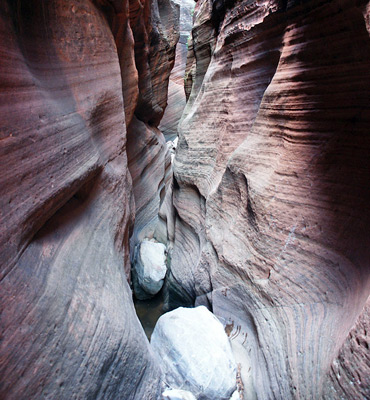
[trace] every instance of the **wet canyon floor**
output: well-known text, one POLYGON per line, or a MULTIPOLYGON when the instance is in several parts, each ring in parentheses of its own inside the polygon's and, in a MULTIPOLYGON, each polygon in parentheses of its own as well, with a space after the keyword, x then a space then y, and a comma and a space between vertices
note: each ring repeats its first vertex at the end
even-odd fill
POLYGON ((134 297, 134 304, 137 315, 148 339, 150 340, 152 334, 156 323, 161 315, 165 312, 163 308, 164 302, 162 291, 160 291, 157 295, 152 298, 145 300, 139 300, 134 297))

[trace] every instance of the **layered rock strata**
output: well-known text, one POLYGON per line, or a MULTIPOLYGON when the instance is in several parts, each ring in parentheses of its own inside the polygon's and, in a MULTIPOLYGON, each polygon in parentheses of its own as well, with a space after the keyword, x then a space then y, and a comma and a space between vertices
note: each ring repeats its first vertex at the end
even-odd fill
POLYGON ((159 210, 156 222, 154 236, 160 241, 167 244, 169 251, 169 258, 171 254, 172 245, 174 238, 174 209, 172 203, 172 163, 177 145, 177 128, 186 104, 186 99, 184 87, 184 79, 188 48, 188 42, 192 24, 193 11, 195 4, 193 0, 182 0, 180 3, 180 37, 176 49, 175 63, 170 76, 168 90, 168 104, 160 124, 159 128, 163 134, 168 145, 170 158, 165 161, 172 161, 167 170, 171 173, 166 175, 166 185, 159 210))
POLYGON ((182 0, 180 3, 180 37, 176 49, 175 65, 171 72, 168 89, 168 106, 165 111, 159 127, 167 140, 174 140, 177 136, 177 128, 186 104, 186 98, 184 88, 184 82, 188 48, 189 38, 192 29, 193 11, 196 3, 192 0, 182 0))
MULTIPOLYGON (((115 1, 21 0, 16 2, 8 0, 0 3, 0 118, 1 196, 0 253, 1 287, 0 397, 8 399, 56 398, 61 399, 92 398, 155 399, 161 394, 160 370, 134 311, 131 292, 127 280, 130 272, 129 237, 135 211, 135 205, 126 152, 127 125, 132 128, 128 131, 144 138, 149 125, 154 135, 164 109, 176 31, 178 8, 165 1, 115 1)), ((154 157, 147 147, 148 160, 154 157)))
POLYGON ((206 304, 226 325, 240 364, 246 399, 335 398, 364 398, 369 397, 368 312, 364 307, 370 292, 369 255, 370 191, 369 139, 370 45, 368 26, 369 7, 366 1, 276 1, 272 0, 231 2, 199 0, 196 6, 191 51, 187 69, 189 99, 179 129, 180 138, 174 165, 175 239, 168 288, 169 306, 177 306, 179 298, 189 304, 206 304))
POLYGON ((130 21, 135 41, 135 59, 138 72, 138 102, 131 120, 128 126, 128 146, 129 168, 133 182, 136 216, 135 224, 131 238, 131 252, 133 255, 135 246, 145 238, 150 238, 154 236, 158 223, 158 215, 160 206, 170 185, 172 172, 170 154, 165 143, 164 137, 158 126, 167 104, 168 80, 175 61, 175 46, 179 38, 179 6, 170 0, 162 0, 157 3, 145 2, 143 8, 140 2, 130 2, 130 21))

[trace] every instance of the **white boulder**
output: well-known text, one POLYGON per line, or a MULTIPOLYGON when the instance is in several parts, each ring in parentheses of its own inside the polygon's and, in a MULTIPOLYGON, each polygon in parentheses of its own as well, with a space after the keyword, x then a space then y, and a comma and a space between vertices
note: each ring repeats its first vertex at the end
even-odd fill
POLYGON ((166 382, 170 387, 191 391, 197 399, 206 400, 229 400, 236 388, 236 365, 228 338, 220 321, 204 306, 193 308, 180 308, 162 315, 155 326, 151 339, 152 347, 162 361, 166 382))
POLYGON ((150 298, 159 292, 163 285, 167 269, 166 264, 166 245, 150 240, 144 239, 139 246, 138 251, 137 251, 134 264, 133 277, 134 290, 137 298, 142 299, 150 298))
POLYGON ((176 389, 167 389, 162 393, 163 399, 164 400, 196 400, 196 399, 192 393, 188 391, 176 389))
POLYGON ((240 395, 237 389, 232 395, 230 398, 230 400, 240 400, 240 395))

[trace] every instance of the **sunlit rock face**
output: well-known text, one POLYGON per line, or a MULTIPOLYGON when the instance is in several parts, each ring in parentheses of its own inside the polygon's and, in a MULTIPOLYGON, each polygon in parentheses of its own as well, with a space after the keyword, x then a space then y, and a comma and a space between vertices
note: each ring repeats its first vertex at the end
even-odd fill
MULTIPOLYGON (((186 104, 186 99, 184 87, 185 79, 185 71, 188 49, 189 37, 192 25, 193 13, 195 2, 192 0, 180 0, 176 2, 180 5, 180 36, 176 48, 175 63, 170 75, 168 89, 168 103, 159 127, 167 144, 169 150, 166 155, 165 165, 166 171, 165 186, 158 191, 160 194, 160 206, 158 212, 154 213, 155 217, 152 223, 148 225, 149 229, 148 236, 150 233, 151 226, 155 227, 154 235, 156 239, 166 244, 169 251, 169 258, 171 255, 171 250, 174 238, 174 208, 172 202, 172 186, 173 184, 172 161, 177 144, 177 129, 184 109, 186 104)), ((147 229, 142 231, 146 233, 147 229)))
POLYGON ((179 38, 179 5, 170 0, 161 0, 157 2, 146 1, 142 3, 134 0, 130 2, 130 22, 135 40, 135 61, 138 72, 138 85, 139 91, 138 100, 133 116, 128 127, 127 145, 128 149, 129 167, 133 182, 136 218, 131 239, 131 251, 133 255, 135 246, 145 238, 153 237, 157 227, 159 209, 169 187, 172 172, 171 167, 170 153, 167 148, 164 137, 158 126, 167 104, 168 80, 175 61, 175 47, 179 38))
MULTIPOLYGON (((53 0, 49 1, 34 0, 10 1, 0 2, 0 100, 1 214, 0 237, 1 289, 0 397, 8 399, 85 399, 89 398, 156 399, 162 391, 160 384, 161 374, 135 313, 128 281, 130 267, 129 252, 129 228, 133 223, 135 205, 126 152, 126 126, 136 124, 146 107, 145 89, 151 85, 153 103, 157 104, 148 110, 148 118, 140 124, 158 124, 166 102, 166 90, 171 61, 159 51, 162 41, 155 41, 155 32, 168 29, 160 24, 157 1, 146 1, 142 17, 152 33, 137 33, 135 7, 142 7, 139 3, 124 1, 53 0), (150 51, 157 54, 149 63, 150 51)), ((166 20, 176 27, 176 12, 173 20, 166 20)))
POLYGON ((196 5, 191 50, 187 70, 188 86, 192 88, 179 130, 180 137, 174 164, 175 239, 168 289, 170 307, 182 302, 208 305, 225 323, 240 363, 246 398, 307 399, 365 398, 369 396, 368 309, 364 307, 370 292, 369 254, 370 192, 369 138, 370 44, 368 27, 369 9, 366 1, 263 1, 215 2, 199 0, 196 5))
POLYGON ((196 3, 192 0, 179 0, 180 8, 180 37, 176 49, 175 65, 171 72, 168 89, 168 104, 159 127, 167 140, 173 140, 177 135, 177 127, 186 104, 186 98, 184 88, 185 71, 189 41, 189 37, 192 29, 193 11, 196 3))

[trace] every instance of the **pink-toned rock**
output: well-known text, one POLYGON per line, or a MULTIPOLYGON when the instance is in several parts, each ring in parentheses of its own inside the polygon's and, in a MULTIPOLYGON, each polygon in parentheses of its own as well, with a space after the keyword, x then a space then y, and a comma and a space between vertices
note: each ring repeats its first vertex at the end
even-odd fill
POLYGON ((159 209, 165 195, 169 183, 171 168, 170 154, 167 148, 163 134, 156 128, 148 125, 134 117, 129 129, 129 133, 127 147, 129 167, 133 183, 133 191, 135 198, 135 223, 131 237, 132 251, 132 255, 135 246, 145 238, 153 236, 157 226, 159 209))
POLYGON ((192 19, 195 2, 192 0, 182 0, 180 3, 180 38, 177 44, 176 49, 175 64, 171 72, 168 89, 168 104, 160 124, 159 128, 163 133, 167 140, 171 139, 173 140, 177 135, 177 127, 186 104, 186 98, 184 88, 185 69, 187 60, 188 42, 192 27, 192 19))
POLYGON ((368 312, 362 310, 370 293, 369 255, 370 194, 369 135, 370 53, 366 1, 246 1, 226 5, 199 0, 196 7, 193 34, 192 89, 179 130, 180 136, 175 162, 174 203, 176 211, 175 238, 169 284, 169 304, 181 300, 210 306, 218 317, 223 318, 238 354, 246 397, 287 399, 294 398, 360 398, 369 396, 366 378, 369 373, 368 353, 364 355, 369 340, 363 327, 368 323, 368 312))
POLYGON ((125 116, 126 126, 129 126, 134 114, 137 104, 139 95, 138 78, 138 73, 135 62, 135 42, 130 24, 130 16, 132 21, 135 17, 135 13, 130 13, 130 6, 129 1, 116 0, 112 1, 110 6, 103 0, 98 0, 109 22, 117 47, 117 54, 119 59, 121 75, 122 89, 124 101, 125 116))
POLYGON ((370 297, 364 308, 355 325, 347 337, 338 355, 332 363, 328 381, 324 389, 325 399, 355 398, 368 398, 370 385, 369 364, 370 330, 370 297))
MULTIPOLYGON (((148 124, 160 118, 166 99, 166 88, 174 51, 161 42, 155 42, 153 32, 162 30, 161 23, 150 10, 158 8, 156 1, 130 2, 123 0, 110 1, 26 0, 17 1, 5 0, 0 3, 0 154, 2 169, 0 180, 1 191, 0 258, 0 305, 2 312, 0 331, 0 398, 5 399, 85 399, 90 398, 155 399, 162 393, 160 369, 136 316, 127 279, 130 273, 129 228, 133 224, 135 205, 126 152, 126 122, 138 130, 138 139, 145 135, 148 124), (140 114, 146 97, 153 98, 154 106, 148 110, 148 121, 140 122, 134 114, 140 114), (135 7, 145 10, 140 15, 147 30, 142 30, 135 14, 135 7), (146 95, 144 88, 151 86, 152 93, 146 95), (149 52, 157 53, 154 59, 149 59, 149 52)), ((176 27, 176 12, 166 20, 176 27)), ((171 47, 176 40, 176 35, 169 32, 171 47)), ((151 126, 154 136, 159 131, 151 126)))
POLYGON ((131 237, 131 255, 133 255, 135 246, 146 237, 152 238, 155 234, 159 220, 158 215, 160 207, 170 186, 170 182, 172 173, 170 155, 163 135, 157 127, 164 112, 167 102, 168 79, 175 60, 175 46, 179 37, 179 6, 170 0, 164 0, 157 3, 146 1, 143 8, 133 1, 130 5, 130 19, 135 39, 135 57, 138 73, 139 97, 134 116, 128 128, 128 142, 129 168, 133 183, 135 202, 136 218, 131 237))
POLYGON ((186 100, 184 88, 184 79, 186 60, 187 48, 185 43, 180 39, 176 49, 176 61, 170 77, 168 92, 168 104, 160 124, 159 128, 165 136, 167 140, 174 139, 177 135, 177 127, 186 104, 186 100))
MULTIPOLYGON (((180 38, 176 48, 176 59, 174 67, 171 72, 168 89, 168 105, 159 126, 166 140, 169 147, 169 159, 172 163, 177 145, 177 128, 186 104, 186 98, 184 88, 184 78, 188 48, 188 39, 192 24, 192 15, 195 4, 193 0, 180 1, 180 38)), ((167 244, 170 255, 175 234, 174 227, 174 218, 175 220, 174 208, 172 204, 172 188, 173 184, 172 177, 172 167, 169 163, 166 167, 166 187, 162 194, 161 204, 159 209, 158 220, 154 234, 157 239, 167 244)))

